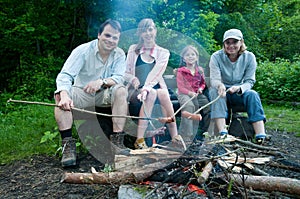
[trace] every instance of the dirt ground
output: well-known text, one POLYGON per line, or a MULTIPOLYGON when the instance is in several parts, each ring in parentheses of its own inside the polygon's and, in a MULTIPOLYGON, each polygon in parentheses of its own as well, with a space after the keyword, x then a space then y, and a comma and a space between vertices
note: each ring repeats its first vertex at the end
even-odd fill
MULTIPOLYGON (((76 184, 60 183, 61 179, 64 172, 90 172, 91 166, 99 170, 104 166, 88 154, 78 154, 78 166, 67 169, 63 169, 60 164, 58 157, 44 156, 36 156, 29 159, 14 162, 14 163, 0 166, 0 198, 68 198, 72 199, 83 198, 117 198, 118 185, 80 184, 76 184)), ((280 148, 280 152, 284 154, 285 159, 298 165, 300 165, 300 148, 299 144, 300 138, 291 133, 269 131, 268 134, 272 135, 271 139, 267 144, 273 147, 280 148)), ((279 176, 294 178, 300 180, 300 172, 272 167, 266 165, 261 168, 267 170, 270 175, 279 176)), ((300 196, 290 196, 278 194, 277 195, 269 198, 300 198, 300 196)))

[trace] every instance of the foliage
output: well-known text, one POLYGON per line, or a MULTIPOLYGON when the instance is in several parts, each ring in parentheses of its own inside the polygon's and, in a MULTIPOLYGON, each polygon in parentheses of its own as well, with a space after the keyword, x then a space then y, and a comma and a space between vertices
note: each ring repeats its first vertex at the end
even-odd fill
POLYGON ((300 72, 300 60, 293 62, 288 61, 290 60, 278 59, 274 62, 266 61, 259 64, 257 70, 256 76, 257 80, 254 89, 260 93, 262 99, 277 100, 281 101, 300 102, 300 86, 299 82, 300 72))
POLYGON ((0 29, 1 33, 0 52, 2 56, 0 63, 0 75, 1 81, 0 90, 4 91, 13 92, 16 97, 23 98, 38 98, 44 100, 51 100, 55 89, 55 78, 72 49, 79 45, 96 37, 99 24, 107 18, 114 18, 120 21, 124 30, 132 38, 123 42, 122 48, 126 51, 130 45, 129 41, 136 42, 135 29, 139 21, 144 17, 153 18, 159 28, 164 30, 158 36, 159 44, 170 48, 171 54, 169 65, 174 68, 178 66, 179 52, 184 45, 192 43, 198 47, 201 55, 203 65, 206 65, 210 54, 221 47, 223 33, 229 28, 237 27, 243 31, 246 43, 250 50, 254 52, 260 61, 274 60, 279 57, 293 61, 294 56, 300 53, 298 48, 300 40, 299 35, 300 17, 299 13, 300 3, 296 0, 276 0, 264 1, 256 0, 252 1, 222 0, 215 1, 209 0, 200 1, 196 0, 187 1, 181 0, 165 0, 143 1, 135 0, 71 1, 67 0, 59 1, 32 1, 1 0, 0 5, 2 9, 0 13, 0 29))

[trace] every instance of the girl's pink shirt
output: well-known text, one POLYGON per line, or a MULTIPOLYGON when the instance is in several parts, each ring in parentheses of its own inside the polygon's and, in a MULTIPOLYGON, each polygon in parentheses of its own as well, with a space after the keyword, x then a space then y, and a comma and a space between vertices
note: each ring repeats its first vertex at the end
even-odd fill
MULTIPOLYGON (((168 62, 170 54, 168 50, 161 47, 157 45, 155 45, 151 51, 150 56, 151 56, 155 59, 155 64, 153 68, 146 78, 145 84, 143 88, 147 89, 148 90, 152 88, 157 84, 159 83, 160 87, 163 88, 167 88, 166 84, 163 78, 163 73, 165 72, 168 62)), ((126 66, 127 64, 125 75, 125 80, 130 83, 134 82, 135 76, 135 67, 137 59, 139 55, 139 54, 136 54, 135 49, 137 45, 138 44, 135 44, 130 46, 128 52, 126 60, 126 66)), ((140 54, 141 54, 145 53, 144 48, 140 49, 140 54)))
POLYGON ((177 76, 176 78, 178 90, 178 94, 184 94, 188 95, 189 91, 197 93, 199 89, 204 90, 204 89, 206 85, 204 71, 202 67, 198 66, 195 69, 195 75, 192 75, 191 71, 186 67, 184 66, 177 69, 177 76))

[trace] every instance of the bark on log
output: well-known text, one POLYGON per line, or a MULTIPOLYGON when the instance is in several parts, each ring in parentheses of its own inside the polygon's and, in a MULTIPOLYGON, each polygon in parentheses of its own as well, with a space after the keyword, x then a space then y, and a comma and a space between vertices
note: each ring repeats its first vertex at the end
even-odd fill
POLYGON ((79 184, 120 184, 130 182, 134 182, 136 181, 133 174, 131 173, 120 172, 100 173, 70 173, 66 172, 63 176, 61 180, 61 182, 79 184))
POLYGON ((60 182, 62 183, 85 184, 119 184, 119 185, 131 182, 133 183, 137 183, 141 182, 153 174, 153 171, 144 171, 140 170, 142 171, 136 171, 132 173, 126 172, 113 172, 105 173, 101 172, 95 173, 70 173, 68 172, 64 173, 60 182))
MULTIPOLYGON (((296 179, 287 178, 283 177, 265 176, 256 176, 244 175, 245 183, 244 185, 248 188, 251 188, 255 190, 259 190, 271 192, 273 191, 277 191, 295 195, 300 196, 300 181, 296 179)), ((237 183, 243 186, 243 180, 240 175, 236 174, 229 174, 229 177, 237 183)))
POLYGON ((206 182, 212 170, 213 166, 211 161, 207 163, 203 169, 201 174, 198 178, 197 180, 199 184, 202 184, 206 182))

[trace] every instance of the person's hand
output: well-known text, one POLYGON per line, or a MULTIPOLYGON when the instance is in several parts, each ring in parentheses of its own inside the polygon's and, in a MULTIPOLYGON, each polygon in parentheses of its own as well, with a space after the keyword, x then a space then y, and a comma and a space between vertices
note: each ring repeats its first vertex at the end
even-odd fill
POLYGON ((229 88, 228 91, 231 95, 232 94, 240 91, 240 86, 233 86, 229 88))
POLYGON ((191 98, 192 97, 196 95, 197 95, 197 93, 190 91, 189 90, 188 94, 191 98))
POLYGON ((137 90, 139 88, 140 82, 138 78, 135 78, 133 79, 131 85, 132 83, 133 88, 137 90))
POLYGON ((204 93, 203 92, 203 91, 200 87, 198 90, 199 95, 200 94, 204 93))
POLYGON ((137 98, 141 101, 145 101, 147 97, 148 92, 146 90, 142 90, 140 94, 138 94, 137 98))
POLYGON ((59 95, 59 102, 57 106, 62 110, 66 111, 70 111, 73 106, 74 108, 73 102, 66 91, 61 91, 59 95))
POLYGON ((103 80, 101 79, 97 79, 99 80, 92 81, 87 84, 83 89, 86 93, 90 94, 95 93, 100 89, 103 84, 103 80))
POLYGON ((176 68, 174 70, 173 68, 173 73, 176 77, 177 75, 177 73, 178 69, 176 68))
POLYGON ((218 94, 222 97, 226 97, 226 89, 224 84, 222 82, 218 87, 218 94))

